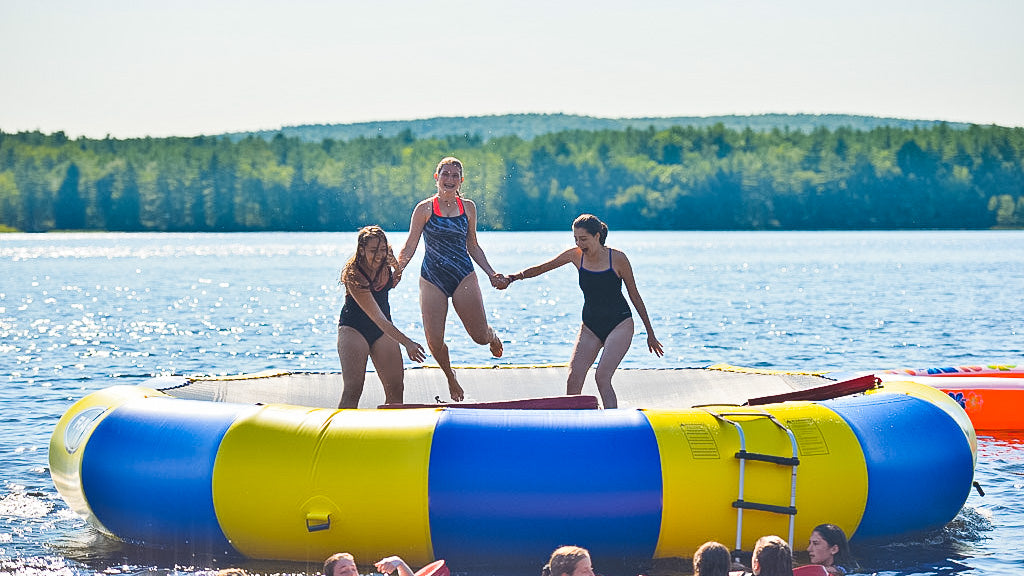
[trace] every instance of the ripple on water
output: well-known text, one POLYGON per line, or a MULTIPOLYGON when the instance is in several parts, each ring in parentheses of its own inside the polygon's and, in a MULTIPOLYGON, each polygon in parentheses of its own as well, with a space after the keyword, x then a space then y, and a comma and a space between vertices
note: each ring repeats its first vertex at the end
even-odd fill
POLYGON ((53 503, 45 498, 45 494, 39 493, 11 492, 0 499, 0 517, 15 518, 42 518, 48 515, 53 509, 53 503))
POLYGON ((863 571, 869 573, 897 572, 901 574, 913 573, 958 572, 968 568, 958 561, 970 557, 976 544, 988 538, 988 534, 994 528, 990 517, 966 505, 952 521, 942 528, 885 542, 854 542, 854 553, 863 571))
POLYGON ((75 576, 81 572, 77 567, 63 558, 56 556, 43 556, 8 558, 0 556, 0 574, 8 574, 20 576, 75 576))

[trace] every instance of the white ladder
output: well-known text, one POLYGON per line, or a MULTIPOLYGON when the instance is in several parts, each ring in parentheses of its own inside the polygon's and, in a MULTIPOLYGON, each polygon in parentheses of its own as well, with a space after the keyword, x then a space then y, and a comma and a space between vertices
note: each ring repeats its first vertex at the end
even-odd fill
POLYGON ((760 410, 738 412, 718 413, 706 407, 700 407, 721 422, 727 423, 735 428, 739 436, 740 448, 734 457, 740 461, 738 499, 731 504, 737 511, 737 525, 735 550, 740 550, 742 545, 743 512, 747 509, 789 515, 788 542, 792 550, 793 544, 796 509, 796 491, 797 469, 799 463, 797 442, 794 433, 784 424, 772 415, 760 410), (791 467, 790 497, 788 506, 745 501, 744 496, 746 465, 747 461, 756 461, 791 467), (786 433, 791 441, 792 453, 790 457, 750 452, 747 451, 744 430, 740 424, 730 419, 734 417, 748 417, 767 418, 786 433))

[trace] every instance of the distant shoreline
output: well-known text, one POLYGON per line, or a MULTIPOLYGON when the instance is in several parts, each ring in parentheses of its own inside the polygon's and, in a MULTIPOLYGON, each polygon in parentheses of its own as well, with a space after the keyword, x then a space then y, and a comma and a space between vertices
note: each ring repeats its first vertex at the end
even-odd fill
POLYGON ((387 229, 406 228, 412 206, 435 191, 432 175, 440 157, 457 156, 463 161, 466 179, 461 192, 477 204, 479 230, 561 230, 581 213, 594 213, 615 230, 863 230, 1023 228, 1024 220, 1024 128, 970 126, 960 129, 943 122, 926 127, 877 126, 869 129, 818 126, 807 132, 790 128, 791 116, 759 116, 774 123, 769 130, 733 129, 719 123, 708 126, 679 126, 596 130, 566 129, 564 122, 578 117, 538 115, 494 122, 511 130, 530 124, 529 130, 547 131, 528 140, 514 134, 487 138, 469 135, 472 125, 458 123, 466 134, 419 138, 409 127, 394 136, 312 142, 278 133, 272 139, 211 137, 126 140, 71 140, 62 134, 0 133, 0 227, 31 232, 66 230, 191 232, 272 231, 345 231, 375 224, 387 229))
POLYGON ((416 138, 468 137, 486 140, 511 135, 527 140, 549 133, 578 130, 588 131, 666 129, 672 127, 690 127, 705 128, 720 124, 727 129, 741 131, 748 128, 760 132, 776 129, 808 133, 818 128, 835 129, 870 130, 881 127, 908 129, 919 128, 927 129, 941 124, 957 130, 967 129, 973 124, 938 120, 923 120, 843 114, 793 114, 771 113, 752 115, 610 118, 565 114, 545 114, 524 113, 462 117, 438 117, 422 119, 377 121, 337 124, 313 124, 285 126, 276 129, 233 132, 218 135, 237 141, 250 136, 270 140, 279 134, 309 142, 321 142, 328 139, 346 141, 356 138, 394 137, 406 132, 416 138))

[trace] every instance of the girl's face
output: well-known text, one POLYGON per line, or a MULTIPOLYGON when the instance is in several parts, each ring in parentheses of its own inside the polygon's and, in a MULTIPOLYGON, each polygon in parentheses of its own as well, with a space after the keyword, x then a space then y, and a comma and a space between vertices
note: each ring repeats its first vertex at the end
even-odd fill
POLYGON ((375 269, 381 266, 386 259, 388 251, 388 247, 387 243, 378 237, 371 237, 366 243, 363 248, 362 255, 365 266, 371 269, 375 269))
POLYGON ((341 558, 334 563, 332 576, 358 576, 359 574, 358 570, 354 562, 346 558, 341 558))
POLYGON ((827 566, 833 565, 834 561, 834 555, 838 553, 839 549, 837 545, 830 546, 820 533, 816 531, 811 535, 807 549, 811 563, 827 566))
POLYGON ((573 231, 575 242, 584 254, 588 253, 590 251, 595 251, 601 248, 600 240, 597 235, 592 235, 582 228, 576 227, 573 231))
POLYGON ((438 191, 457 192, 461 186, 463 179, 462 170, 457 165, 451 164, 446 164, 440 167, 439 172, 435 175, 438 191))
POLYGON ((572 573, 567 576, 595 576, 590 557, 584 557, 576 563, 572 573))

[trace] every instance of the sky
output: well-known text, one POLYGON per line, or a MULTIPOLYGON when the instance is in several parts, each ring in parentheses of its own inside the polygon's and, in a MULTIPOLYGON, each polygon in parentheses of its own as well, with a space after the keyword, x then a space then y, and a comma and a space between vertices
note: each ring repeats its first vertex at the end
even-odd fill
POLYGON ((285 126, 521 113, 564 113, 608 118, 779 113, 844 114, 1024 126, 1024 1, 1018 0, 627 0, 375 0, 0 0, 0 131, 38 131, 90 137, 186 136, 279 128, 285 126))

